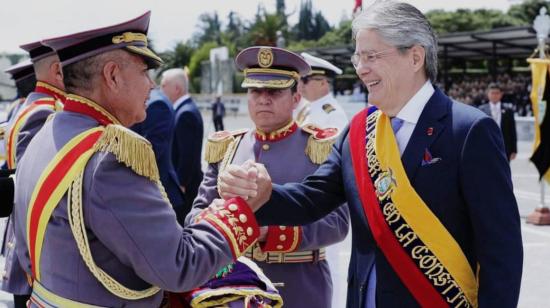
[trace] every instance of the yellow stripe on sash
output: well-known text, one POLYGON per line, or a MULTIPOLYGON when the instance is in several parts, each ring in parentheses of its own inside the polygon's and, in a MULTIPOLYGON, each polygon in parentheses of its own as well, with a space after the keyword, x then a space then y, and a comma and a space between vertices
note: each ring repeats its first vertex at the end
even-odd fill
POLYGON ((382 170, 392 170, 396 180, 391 197, 396 207, 403 218, 420 239, 431 251, 448 271, 464 293, 469 302, 477 308, 477 282, 473 271, 463 251, 453 237, 415 191, 409 181, 401 160, 400 152, 388 117, 379 111, 376 127, 376 138, 375 148, 382 170))
MULTIPOLYGON (((83 170, 87 162, 94 152, 94 147, 89 149, 80 155, 76 161, 70 168, 63 180, 56 187, 52 194, 49 196, 43 211, 40 216, 38 226, 35 244, 35 258, 31 261, 34 268, 33 271, 36 275, 35 279, 40 281, 40 260, 42 247, 47 225, 53 211, 67 190, 69 186, 79 172, 83 170)), ((31 231, 31 217, 38 193, 43 185, 45 180, 52 171, 67 154, 70 151, 85 138, 94 133, 104 130, 103 126, 86 130, 70 140, 53 158, 42 173, 36 185, 31 198, 27 212, 27 224, 26 226, 29 251, 31 251, 30 235, 31 231)))
MULTIPOLYGON (((19 134, 21 129, 27 121, 30 116, 36 111, 43 109, 49 109, 55 112, 55 108, 53 105, 45 104, 31 104, 26 108, 21 111, 18 116, 9 132, 7 143, 6 155, 8 160, 7 163, 9 168, 12 169, 16 168, 16 151, 18 139, 19 134)), ((44 102, 45 101, 50 101, 54 102, 54 100, 49 98, 43 98, 38 101, 44 102)))

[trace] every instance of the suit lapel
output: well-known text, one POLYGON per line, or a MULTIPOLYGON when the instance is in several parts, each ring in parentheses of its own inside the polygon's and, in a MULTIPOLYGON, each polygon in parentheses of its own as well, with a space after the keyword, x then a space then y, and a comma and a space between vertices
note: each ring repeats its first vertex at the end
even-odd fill
POLYGON ((440 90, 436 88, 434 93, 425 106, 402 156, 402 161, 406 172, 410 181, 414 179, 416 172, 422 161, 425 150, 430 148, 431 144, 437 139, 441 132, 445 129, 445 125, 440 120, 446 116, 449 111, 450 103, 448 99, 440 90))

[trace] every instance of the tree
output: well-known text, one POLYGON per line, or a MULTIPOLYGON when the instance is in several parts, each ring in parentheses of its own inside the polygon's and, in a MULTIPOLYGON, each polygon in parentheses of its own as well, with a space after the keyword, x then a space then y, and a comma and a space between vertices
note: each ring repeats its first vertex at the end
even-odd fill
POLYGON ((279 15, 284 16, 285 14, 286 7, 285 6, 285 0, 276 0, 276 11, 277 15, 279 15))
POLYGON ((211 13, 213 14, 205 13, 201 14, 199 18, 199 23, 198 27, 200 28, 199 32, 195 33, 194 38, 194 42, 199 46, 207 42, 215 42, 219 44, 221 37, 221 26, 219 18, 217 12, 211 13))
POLYGON ((544 6, 549 9, 548 1, 540 0, 526 0, 519 4, 513 5, 509 8, 508 13, 509 16, 516 19, 521 21, 524 25, 531 25, 536 17, 539 13, 540 8, 544 6))
POLYGON ((189 62, 189 73, 191 89, 194 92, 200 92, 200 78, 202 71, 201 63, 204 61, 209 60, 210 54, 210 50, 219 46, 216 42, 205 42, 197 49, 195 51, 192 55, 189 62))
POLYGON ((165 62, 164 69, 159 72, 160 73, 166 69, 173 68, 184 68, 185 66, 189 66, 191 58, 195 51, 195 49, 190 42, 185 43, 183 42, 178 42, 173 50, 168 51, 161 53, 160 52, 160 56, 163 60, 165 62))
POLYGON ((253 45, 276 46, 277 34, 276 34, 279 30, 284 32, 285 28, 283 20, 280 15, 267 13, 264 9, 263 14, 260 13, 256 15, 256 21, 249 27, 248 32, 249 42, 253 45))

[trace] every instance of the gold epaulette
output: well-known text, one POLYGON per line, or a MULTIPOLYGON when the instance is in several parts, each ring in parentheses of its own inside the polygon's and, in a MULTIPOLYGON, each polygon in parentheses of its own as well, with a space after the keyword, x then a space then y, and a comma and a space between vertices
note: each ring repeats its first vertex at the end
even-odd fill
POLYGON ((154 153, 150 142, 136 133, 120 125, 112 124, 106 126, 102 135, 95 145, 95 150, 113 153, 119 162, 123 163, 139 175, 146 177, 152 181, 160 181, 159 173, 154 153))
POLYGON ((205 160, 209 163, 217 163, 221 161, 224 157, 231 143, 235 141, 237 136, 244 135, 249 129, 240 129, 233 131, 219 131, 211 134, 208 138, 205 150, 205 160))
POLYGON ((333 145, 337 138, 339 133, 337 128, 325 128, 323 129, 318 127, 313 124, 309 124, 302 126, 302 130, 310 134, 305 151, 306 154, 314 164, 322 164, 328 157, 331 151, 333 145))

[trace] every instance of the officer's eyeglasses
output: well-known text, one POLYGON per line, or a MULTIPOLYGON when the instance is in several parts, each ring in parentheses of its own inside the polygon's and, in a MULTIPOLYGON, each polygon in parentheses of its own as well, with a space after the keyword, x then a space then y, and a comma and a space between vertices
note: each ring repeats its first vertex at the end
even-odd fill
POLYGON ((374 63, 379 59, 392 55, 398 52, 401 52, 411 47, 398 47, 396 48, 392 48, 384 50, 379 52, 371 51, 366 51, 359 53, 354 53, 351 57, 351 61, 353 65, 356 70, 358 68, 360 63, 366 64, 367 62, 374 63))

